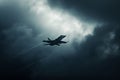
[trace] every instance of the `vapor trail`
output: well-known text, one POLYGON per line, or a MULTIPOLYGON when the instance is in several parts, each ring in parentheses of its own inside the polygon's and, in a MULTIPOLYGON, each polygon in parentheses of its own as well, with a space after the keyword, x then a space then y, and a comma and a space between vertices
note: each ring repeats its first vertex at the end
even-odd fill
POLYGON ((19 53, 17 53, 19 54, 13 57, 14 58, 15 58, 19 56, 25 55, 25 53, 27 53, 34 49, 35 48, 39 47, 42 43, 41 43, 39 44, 38 44, 26 50, 19 53))

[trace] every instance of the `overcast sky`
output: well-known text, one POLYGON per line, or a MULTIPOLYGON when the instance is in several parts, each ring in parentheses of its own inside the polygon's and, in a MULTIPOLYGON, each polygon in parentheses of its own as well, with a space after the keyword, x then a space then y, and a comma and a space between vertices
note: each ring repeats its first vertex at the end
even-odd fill
POLYGON ((120 49, 120 45, 119 41, 120 35, 119 31, 120 29, 120 20, 119 1, 115 0, 58 0, 10 0, 12 1, 6 0, 0 0, 0 57, 0 74, 4 76, 16 78, 20 77, 26 79, 35 80, 41 76, 60 76, 58 77, 65 76, 93 76, 91 77, 100 76, 118 76, 120 72, 119 65, 120 61, 119 56, 120 49), (53 40, 60 35, 67 35, 63 40, 68 42, 67 44, 63 44, 60 46, 46 46, 42 41, 47 39, 48 37, 53 40))

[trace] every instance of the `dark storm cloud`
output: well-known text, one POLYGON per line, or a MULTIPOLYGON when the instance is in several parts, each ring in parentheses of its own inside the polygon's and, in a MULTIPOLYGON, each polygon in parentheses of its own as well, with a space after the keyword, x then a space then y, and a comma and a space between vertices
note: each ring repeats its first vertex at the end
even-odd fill
MULTIPOLYGON (((3 4, 0 6, 0 43, 2 46, 0 48, 6 52, 8 51, 8 52, 10 51, 6 49, 11 48, 11 45, 13 45, 15 41, 16 43, 18 40, 18 43, 21 39, 22 37, 23 39, 27 36, 32 36, 31 33, 35 34, 34 33, 36 32, 32 29, 34 28, 31 28, 31 23, 27 22, 28 17, 27 14, 28 14, 27 11, 28 10, 26 10, 21 7, 20 6, 18 3, 11 3, 7 2, 3 4), (29 24, 29 28, 28 26, 29 24)), ((13 53, 12 51, 11 53, 13 53)))
POLYGON ((58 49, 59 50, 55 52, 53 48, 44 47, 38 47, 28 52, 23 56, 19 55, 21 52, 25 50, 30 48, 38 42, 40 42, 39 33, 40 35, 41 31, 39 32, 34 28, 35 24, 36 23, 30 23, 33 21, 33 17, 26 12, 28 12, 25 8, 21 8, 17 3, 13 5, 13 3, 9 4, 8 3, 1 6, 0 7, 0 46, 1 44, 0 51, 1 49, 0 65, 2 65, 0 68, 0 74, 5 74, 3 75, 12 76, 13 74, 13 77, 22 75, 25 77, 30 78, 32 77, 33 79, 40 76, 41 75, 49 76, 50 75, 55 76, 53 75, 60 76, 66 75, 68 76, 73 75, 82 76, 109 75, 118 75, 120 71, 119 67, 120 57, 119 55, 120 51, 120 40, 119 42, 120 36, 120 32, 119 34, 120 29, 119 20, 120 15, 118 14, 120 13, 118 9, 119 6, 117 0, 112 1, 112 0, 107 1, 101 0, 102 1, 94 0, 91 1, 87 0, 83 0, 85 1, 79 0, 51 0, 52 5, 56 5, 56 8, 60 4, 60 7, 67 10, 72 9, 77 12, 77 16, 82 13, 86 15, 88 17, 92 17, 89 19, 101 19, 107 21, 107 25, 98 26, 94 31, 94 35, 92 36, 87 36, 87 40, 80 44, 76 42, 73 43, 75 50, 74 55, 69 55, 67 56, 61 55, 65 53, 58 49), (15 56, 15 59, 12 59, 13 56, 15 56), (61 54, 58 53, 63 53, 61 54))
POLYGON ((27 62, 24 62, 22 58, 21 60, 21 57, 18 57, 12 60, 12 57, 16 55, 21 52, 26 48, 31 47, 28 44, 28 43, 32 43, 30 44, 31 46, 36 43, 34 43, 32 44, 33 39, 34 39, 37 34, 37 33, 36 29, 31 26, 33 26, 31 22, 29 22, 30 17, 27 9, 20 6, 20 5, 16 0, 16 2, 11 0, 11 2, 10 2, 6 0, 7 1, 2 1, 4 2, 0 4, 0 66, 1 64, 0 71, 0 75, 7 78, 7 77, 11 77, 15 78, 20 76, 22 77, 22 75, 26 78, 29 73, 29 69, 28 71, 21 70, 22 68, 22 67, 26 66, 27 62), (26 75, 25 77, 24 75, 26 75))
MULTIPOLYGON (((108 46, 110 48, 112 44, 112 48, 113 46, 114 48, 113 44, 114 46, 115 44, 119 46, 118 42, 120 41, 116 40, 116 38, 120 36, 117 36, 116 31, 116 30, 120 29, 118 28, 120 27, 114 24, 109 24, 111 25, 105 25, 101 27, 97 28, 96 29, 94 32, 94 36, 88 36, 87 41, 84 43, 82 43, 80 49, 81 47, 80 51, 81 50, 86 53, 87 53, 88 56, 92 55, 90 56, 98 58, 96 57, 98 56, 99 57, 101 55, 107 55, 103 52, 100 52, 99 48, 100 50, 100 46, 101 48, 103 45, 104 49, 106 46, 106 50, 105 48, 106 51, 108 46)), ((112 51, 110 51, 108 54, 109 55, 110 53, 110 56, 112 52, 113 50, 114 51, 114 49, 111 49, 112 51)), ((117 53, 119 54, 119 50, 117 53)), ((77 45, 76 50, 78 47, 77 45)))
MULTIPOLYGON (((109 75, 113 76, 114 75, 118 75, 120 70, 118 67, 119 67, 118 63, 120 62, 119 58, 120 56, 119 57, 120 49, 120 45, 119 40, 116 40, 116 38, 120 37, 119 35, 118 37, 118 34, 116 30, 120 29, 118 25, 114 24, 109 24, 111 25, 105 25, 101 27, 97 28, 96 29, 94 33, 96 35, 92 36, 88 36, 87 42, 86 40, 85 43, 83 43, 79 46, 80 45, 76 46, 76 47, 78 55, 78 61, 81 60, 85 61, 84 64, 86 63, 88 64, 84 66, 89 66, 87 70, 88 74, 90 69, 91 76, 92 75, 109 75), (89 67, 92 66, 92 68, 89 67), (116 72, 117 70, 118 72, 118 73, 116 72), (102 50, 101 48, 102 46, 102 50)), ((83 68, 83 70, 85 69, 86 71, 86 68, 83 68)), ((79 66, 81 66, 80 64, 79 66)), ((77 60, 76 61, 77 63, 77 60)))
POLYGON ((78 16, 82 14, 86 16, 94 19, 98 19, 99 21, 99 19, 105 21, 103 20, 114 21, 112 22, 120 20, 120 14, 119 16, 120 12, 120 9, 119 11, 120 4, 119 6, 120 1, 116 0, 78 0, 80 1, 76 0, 49 0, 52 6, 56 6, 61 7, 68 10, 72 10, 73 9, 76 14, 77 11, 78 16))

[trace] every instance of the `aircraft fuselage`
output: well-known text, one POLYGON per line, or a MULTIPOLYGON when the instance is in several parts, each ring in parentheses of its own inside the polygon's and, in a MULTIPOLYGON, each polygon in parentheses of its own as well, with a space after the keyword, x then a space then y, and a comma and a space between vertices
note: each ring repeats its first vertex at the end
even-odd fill
POLYGON ((57 39, 53 40, 52 41, 49 37, 48 40, 43 40, 43 42, 49 43, 44 45, 52 45, 50 46, 56 45, 60 46, 60 44, 64 43, 68 43, 64 41, 60 41, 66 36, 64 35, 60 35, 57 39))

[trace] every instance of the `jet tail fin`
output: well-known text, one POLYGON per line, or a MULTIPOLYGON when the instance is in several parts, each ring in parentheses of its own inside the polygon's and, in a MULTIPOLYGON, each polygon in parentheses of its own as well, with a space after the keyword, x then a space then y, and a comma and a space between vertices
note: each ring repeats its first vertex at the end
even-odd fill
POLYGON ((52 39, 48 38, 49 41, 52 41, 50 40, 52 39))

